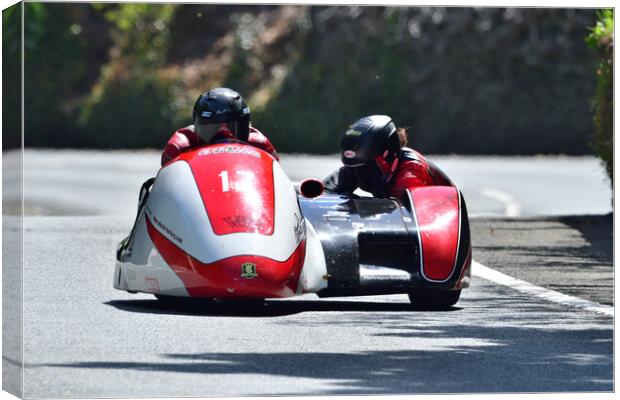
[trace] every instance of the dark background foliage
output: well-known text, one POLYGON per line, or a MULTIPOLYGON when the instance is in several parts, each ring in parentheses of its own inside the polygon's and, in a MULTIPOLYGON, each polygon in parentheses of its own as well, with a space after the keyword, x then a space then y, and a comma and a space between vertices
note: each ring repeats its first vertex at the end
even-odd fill
POLYGON ((14 6, 3 11, 3 40, 2 44, 3 62, 3 82, 2 95, 3 97, 2 108, 3 117, 2 122, 2 134, 3 138, 2 145, 3 149, 9 149, 21 146, 21 106, 22 102, 21 93, 21 67, 22 63, 21 50, 21 8, 14 6))
POLYGON ((251 106, 254 125, 266 133, 281 152, 335 153, 341 133, 355 118, 378 112, 391 115, 400 126, 410 127, 411 143, 424 152, 476 154, 588 154, 593 133, 592 102, 596 86, 597 53, 588 50, 584 39, 597 20, 596 10, 574 9, 293 6, 256 5, 99 4, 25 3, 25 134, 27 147, 161 148, 174 129, 190 122, 191 108, 197 95, 212 86, 226 85, 243 93, 251 106))
POLYGON ((599 20, 587 39, 588 45, 598 53, 599 57, 599 61, 596 73, 597 79, 594 106, 595 113, 594 117, 595 127, 595 132, 593 140, 593 147, 597 155, 601 158, 605 165, 608 174, 613 184, 613 49, 614 37, 613 38, 614 27, 613 10, 604 10, 599 13, 599 20))

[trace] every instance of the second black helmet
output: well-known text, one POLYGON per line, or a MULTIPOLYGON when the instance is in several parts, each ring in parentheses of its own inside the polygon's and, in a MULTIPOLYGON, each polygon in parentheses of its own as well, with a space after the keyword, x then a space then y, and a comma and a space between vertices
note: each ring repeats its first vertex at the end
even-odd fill
POLYGON ((212 140, 215 135, 220 129, 225 128, 231 131, 238 140, 247 141, 249 136, 250 116, 250 110, 243 98, 240 94, 233 90, 228 88, 214 88, 200 95, 196 101, 193 110, 193 121, 196 133, 207 143, 212 140))
POLYGON ((392 162, 397 155, 400 145, 395 125, 389 116, 381 115, 372 115, 360 119, 354 122, 345 133, 341 141, 341 159, 344 165, 351 167, 361 166, 376 159, 379 155, 388 162, 392 162))

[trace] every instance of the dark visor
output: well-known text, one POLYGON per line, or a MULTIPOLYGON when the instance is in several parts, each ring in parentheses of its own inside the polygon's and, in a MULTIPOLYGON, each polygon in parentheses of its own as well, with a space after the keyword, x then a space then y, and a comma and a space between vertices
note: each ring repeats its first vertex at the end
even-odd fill
POLYGON ((220 130, 228 131, 233 134, 235 138, 238 137, 238 122, 229 122, 227 123, 218 123, 204 124, 196 123, 195 126, 196 133, 200 136, 202 140, 208 143, 213 139, 220 130))

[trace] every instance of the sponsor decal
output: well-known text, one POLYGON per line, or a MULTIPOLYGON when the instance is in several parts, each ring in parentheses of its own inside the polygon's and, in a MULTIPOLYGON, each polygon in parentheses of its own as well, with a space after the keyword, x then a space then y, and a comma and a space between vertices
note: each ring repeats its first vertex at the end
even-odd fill
POLYGON ((250 110, 249 107, 247 107, 243 109, 242 113, 245 114, 250 114, 250 110))
POLYGON ((305 219, 301 218, 297 213, 294 213, 295 219, 296 220, 294 230, 295 235, 296 239, 296 243, 298 243, 303 240, 305 239, 305 219))
POLYGON ((153 278, 145 277, 145 284, 148 291, 155 293, 159 293, 160 289, 158 281, 156 278, 153 278))
POLYGON ((225 145, 227 146, 211 147, 207 147, 199 151, 198 156, 205 156, 225 153, 229 153, 249 155, 257 158, 261 158, 260 152, 247 146, 225 145))
POLYGON ((201 114, 201 117, 206 118, 208 118, 212 116, 212 112, 207 111, 203 111, 201 114))
POLYGON ((348 212, 336 211, 330 210, 323 214, 323 218, 327 221, 344 221, 342 222, 350 221, 350 216, 348 212))
MULTIPOLYGON (((338 211, 338 209, 334 210, 331 210, 324 214, 324 216, 334 216, 349 217, 349 215, 350 215, 348 211, 338 211)), ((333 207, 331 208, 336 208, 334 207, 333 207)))
POLYGON ((151 210, 147 205, 146 209, 147 215, 152 218, 153 222, 159 227, 161 231, 165 232, 170 238, 180 244, 183 243, 183 239, 177 235, 177 234, 164 224, 156 217, 153 215, 151 210))
POLYGON ((241 277, 248 279, 252 279, 256 277, 257 277, 256 266, 255 264, 251 263, 245 263, 241 265, 241 277))
POLYGON ((354 129, 349 129, 345 134, 345 135, 352 136, 359 136, 363 133, 361 131, 353 130, 354 129))
POLYGON ((360 266, 359 275, 360 283, 375 282, 380 282, 399 281, 403 279, 410 280, 410 273, 406 271, 402 270, 384 267, 372 267, 360 266))
POLYGON ((345 158, 346 158, 350 159, 355 157, 356 155, 356 153, 354 151, 350 150, 345 150, 343 154, 345 158))
POLYGON ((264 220, 258 220, 252 217, 248 216, 235 215, 233 216, 228 216, 221 219, 232 228, 254 228, 260 230, 269 229, 264 220))

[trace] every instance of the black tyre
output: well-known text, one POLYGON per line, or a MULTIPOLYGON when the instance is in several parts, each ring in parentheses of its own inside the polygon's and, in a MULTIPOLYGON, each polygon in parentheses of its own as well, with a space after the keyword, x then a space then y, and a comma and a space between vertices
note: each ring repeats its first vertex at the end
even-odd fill
POLYGON ((154 294, 154 295, 160 302, 165 303, 177 303, 182 301, 184 299, 179 297, 173 296, 164 295, 158 294, 154 294))
POLYGON ((211 298, 202 298, 184 297, 164 295, 158 294, 153 295, 158 299, 159 303, 166 306, 181 307, 199 307, 212 306, 217 303, 215 299, 211 298))
POLYGON ((446 290, 440 289, 418 288, 409 293, 409 297, 410 301, 415 307, 427 309, 447 309, 456 304, 460 298, 461 290, 446 290))
POLYGON ((265 304, 265 298, 240 298, 238 299, 228 299, 223 302, 228 305, 235 307, 263 307, 265 304))

